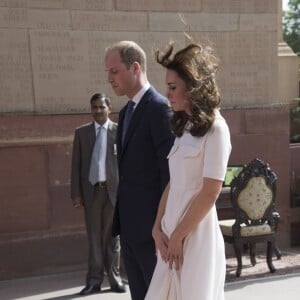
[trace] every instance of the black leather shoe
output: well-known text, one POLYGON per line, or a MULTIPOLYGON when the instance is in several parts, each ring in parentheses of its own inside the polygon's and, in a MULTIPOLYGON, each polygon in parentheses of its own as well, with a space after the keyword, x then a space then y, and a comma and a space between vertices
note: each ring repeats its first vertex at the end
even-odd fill
POLYGON ((92 294, 101 292, 101 288, 100 285, 89 285, 85 286, 80 292, 79 295, 84 296, 90 295, 92 294))
POLYGON ((120 282, 116 283, 115 285, 111 286, 111 291, 113 292, 120 293, 124 293, 126 292, 126 288, 124 284, 120 282))

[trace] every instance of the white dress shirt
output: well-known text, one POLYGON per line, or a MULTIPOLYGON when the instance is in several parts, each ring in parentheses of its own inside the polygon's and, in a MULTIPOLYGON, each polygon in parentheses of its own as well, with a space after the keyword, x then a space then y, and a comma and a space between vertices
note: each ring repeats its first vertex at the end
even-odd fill
POLYGON ((134 107, 134 111, 135 109, 143 96, 145 93, 150 87, 150 85, 148 81, 138 92, 131 100, 135 103, 134 107))

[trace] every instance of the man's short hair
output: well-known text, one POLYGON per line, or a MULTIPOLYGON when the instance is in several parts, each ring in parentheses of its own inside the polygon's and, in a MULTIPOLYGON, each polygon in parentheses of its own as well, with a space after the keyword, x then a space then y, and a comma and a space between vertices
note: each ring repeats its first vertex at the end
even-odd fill
POLYGON ((116 50, 120 55, 121 61, 129 68, 134 62, 138 62, 140 64, 142 72, 146 74, 147 66, 147 60, 145 52, 138 44, 132 41, 121 41, 114 44, 106 49, 106 53, 116 50))

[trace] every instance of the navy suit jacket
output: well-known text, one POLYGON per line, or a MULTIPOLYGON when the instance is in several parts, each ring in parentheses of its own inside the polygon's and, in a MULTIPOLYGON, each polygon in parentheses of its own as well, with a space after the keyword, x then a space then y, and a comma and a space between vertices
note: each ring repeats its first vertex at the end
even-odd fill
POLYGON ((130 241, 144 241, 152 239, 152 229, 155 220, 160 198, 165 187, 169 180, 169 172, 167 156, 174 142, 174 137, 171 132, 170 125, 171 110, 167 99, 160 94, 151 86, 146 92, 135 109, 127 131, 123 146, 122 141, 123 120, 127 105, 120 111, 117 135, 118 162, 119 168, 119 183, 117 195, 117 203, 115 211, 113 226, 113 236, 120 234, 123 239, 130 241))

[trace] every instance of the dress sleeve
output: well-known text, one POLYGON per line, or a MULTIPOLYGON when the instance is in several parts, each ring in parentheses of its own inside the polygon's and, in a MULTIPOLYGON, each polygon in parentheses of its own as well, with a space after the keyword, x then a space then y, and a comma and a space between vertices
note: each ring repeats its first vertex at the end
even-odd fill
POLYGON ((216 119, 211 129, 207 134, 207 139, 205 144, 204 155, 203 177, 205 177, 224 181, 227 166, 229 157, 231 151, 231 147, 230 134, 229 129, 224 119, 216 119))

